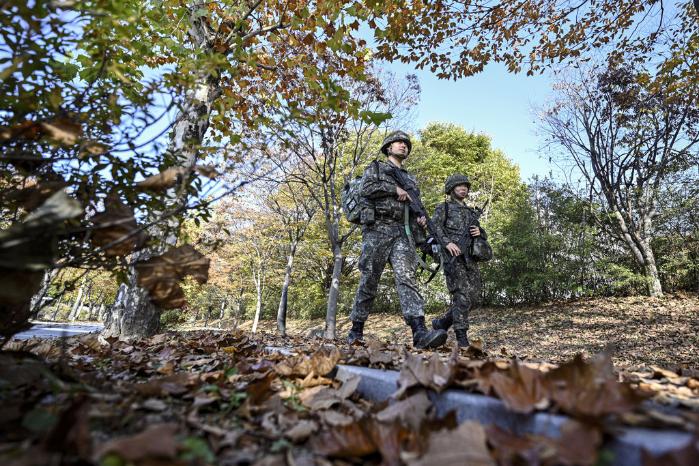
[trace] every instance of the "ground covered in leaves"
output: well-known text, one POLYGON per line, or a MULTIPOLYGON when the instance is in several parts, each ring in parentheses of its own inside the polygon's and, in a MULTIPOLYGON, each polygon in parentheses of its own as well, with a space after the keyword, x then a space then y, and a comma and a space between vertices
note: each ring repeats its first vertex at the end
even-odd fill
POLYGON ((652 366, 634 371, 614 372, 609 353, 587 360, 577 357, 561 365, 525 361, 502 354, 487 355, 479 347, 416 353, 404 345, 369 339, 364 347, 314 339, 250 334, 240 330, 233 332, 171 332, 138 342, 124 342, 91 335, 52 341, 31 340, 9 342, 0 354, 0 432, 0 464, 19 466, 58 464, 83 465, 322 465, 379 464, 388 465, 595 464, 606 455, 604 444, 622 424, 693 431, 697 439, 682 450, 657 458, 646 455, 645 464, 695 464, 699 454, 699 380, 691 369, 675 372, 652 366), (545 410, 571 416, 558 439, 535 436, 518 437, 497 427, 467 421, 459 423, 453 414, 438 419, 427 395, 428 390, 443 391, 449 387, 498 397, 512 410, 523 413, 545 410), (335 379, 337 363, 401 370, 394 397, 380 404, 370 402, 357 394, 358 378, 335 379))
MULTIPOLYGON (((699 297, 695 294, 677 294, 659 298, 640 297, 598 298, 565 303, 554 303, 531 307, 499 308, 482 308, 472 312, 470 335, 473 340, 481 341, 485 349, 491 353, 504 351, 522 358, 560 363, 571 359, 578 353, 593 355, 606 349, 612 352, 614 365, 623 368, 638 366, 655 365, 675 370, 699 368, 699 297)), ((399 315, 373 314, 366 325, 366 332, 378 339, 409 344, 411 336, 410 330, 399 315)), ((307 336, 314 330, 323 330, 323 320, 292 320, 288 323, 290 335, 307 336)), ((345 336, 351 326, 347 317, 338 318, 338 336, 345 336)), ((260 327, 263 331, 274 332, 277 322, 262 321, 260 327)), ((244 322, 240 328, 250 329, 252 322, 244 322)), ((453 343, 454 335, 451 331, 449 343, 453 343)))

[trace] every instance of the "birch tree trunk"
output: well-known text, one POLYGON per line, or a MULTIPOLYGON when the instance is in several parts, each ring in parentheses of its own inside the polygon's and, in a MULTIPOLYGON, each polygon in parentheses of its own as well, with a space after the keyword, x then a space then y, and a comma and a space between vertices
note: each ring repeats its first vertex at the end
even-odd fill
POLYGON ((84 290, 84 286, 80 286, 78 292, 78 294, 74 303, 68 316, 68 320, 72 322, 76 319, 76 315, 81 304, 84 290))
MULTIPOLYGON (((197 160, 198 149, 205 136, 214 104, 221 94, 219 74, 215 69, 213 73, 202 75, 197 86, 189 92, 186 101, 177 118, 171 133, 168 151, 174 155, 176 161, 175 166, 185 168, 190 175, 197 160)), ((111 318, 105 325, 103 335, 127 338, 136 338, 152 336, 159 330, 161 310, 158 306, 151 302, 146 291, 138 286, 135 269, 130 267, 128 283, 121 285, 112 309, 111 318)), ((138 259, 143 260, 162 253, 170 246, 174 246, 177 241, 181 220, 176 216, 168 218, 167 225, 158 227, 158 231, 152 236, 164 239, 163 244, 156 248, 138 253, 138 259)), ((190 40, 196 49, 206 49, 211 52, 208 39, 211 32, 205 18, 195 14, 197 6, 190 6, 191 18, 190 40)), ((180 186, 168 193, 165 205, 165 211, 170 211, 187 204, 187 189, 191 176, 184 176, 180 186)))
POLYGON ((333 246, 333 254, 334 260, 330 289, 328 295, 328 299, 326 313, 326 323, 324 335, 324 338, 329 339, 335 339, 336 335, 336 323, 337 307, 339 294, 340 278, 342 271, 343 262, 342 247, 340 243, 335 243, 333 246))
POLYGON ((256 289, 256 310, 253 323, 252 329, 252 333, 256 333, 260 318, 262 309, 262 302, 263 280, 263 264, 259 264, 259 269, 257 273, 253 272, 256 289))
POLYGON ((63 300, 64 295, 63 293, 59 295, 58 301, 55 305, 53 312, 50 319, 51 321, 55 321, 61 305, 63 300))
POLYGON ((288 304, 288 292, 291 280, 294 259, 298 243, 296 241, 292 241, 289 254, 287 258, 287 261, 279 306, 277 316, 277 327, 281 335, 282 336, 286 336, 286 320, 288 304))

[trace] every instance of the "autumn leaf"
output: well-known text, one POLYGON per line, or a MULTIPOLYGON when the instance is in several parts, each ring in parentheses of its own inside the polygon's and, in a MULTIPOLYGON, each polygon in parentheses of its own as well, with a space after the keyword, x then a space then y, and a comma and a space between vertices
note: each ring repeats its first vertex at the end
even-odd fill
POLYGON ((138 284, 149 292, 150 299, 163 308, 174 308, 181 307, 185 302, 184 293, 179 284, 186 276, 190 276, 200 284, 207 281, 210 260, 197 251, 189 244, 167 250, 164 254, 136 263, 135 267, 138 274, 138 284))
POLYGON ((627 383, 619 381, 613 369, 610 354, 605 352, 598 355, 589 363, 585 362, 581 355, 577 355, 574 360, 562 365, 546 374, 545 379, 551 400, 564 411, 576 417, 591 418, 598 418, 611 414, 621 414, 631 411, 643 401, 647 396, 635 390, 627 383))
POLYGON ((298 376, 305 377, 312 373, 320 376, 324 376, 334 369, 341 357, 340 351, 334 346, 325 345, 322 346, 310 356, 302 355, 286 359, 275 366, 275 371, 281 375, 286 376, 298 376))
POLYGON ((53 141, 66 146, 71 146, 77 143, 78 140, 82 133, 82 128, 79 124, 65 118, 51 121, 52 122, 43 122, 39 124, 44 133, 53 141))
POLYGON ((16 203, 29 211, 36 209, 40 205, 47 199, 57 191, 66 187, 67 183, 60 181, 50 181, 41 181, 31 184, 20 189, 14 189, 4 194, 7 201, 16 203))
POLYGON ((495 462, 491 457, 486 445, 486 436, 483 428, 479 423, 469 421, 463 423, 453 430, 442 430, 431 433, 426 452, 419 458, 406 461, 408 466, 456 465, 482 466, 495 466, 495 462))
POLYGON ((170 167, 155 175, 153 175, 136 184, 138 188, 154 191, 161 191, 175 186, 175 185, 190 171, 183 167, 170 167))
POLYGON ((372 421, 368 418, 363 418, 358 421, 348 425, 337 426, 323 431, 312 438, 310 443, 313 451, 318 454, 333 457, 342 457, 346 458, 361 457, 374 453, 379 450, 374 442, 371 433, 371 427, 372 421))
POLYGON ((447 388, 452 381, 455 371, 455 362, 451 359, 444 363, 440 358, 438 353, 433 353, 428 360, 424 360, 421 356, 408 353, 406 353, 404 362, 399 375, 398 384, 398 390, 393 396, 400 399, 411 387, 420 386, 432 389, 438 392, 440 392, 447 388))
POLYGON ((171 423, 154 425, 149 427, 141 433, 135 435, 113 439, 98 447, 95 456, 95 460, 98 461, 111 453, 116 455, 125 460, 132 462, 148 459, 174 459, 177 453, 177 441, 175 436, 179 429, 177 424, 171 423))
POLYGON ((515 360, 506 371, 495 370, 489 373, 487 383, 495 393, 506 405, 511 410, 522 413, 529 413, 535 409, 544 409, 549 405, 548 391, 543 378, 544 374, 540 371, 530 368, 519 363, 515 360))
POLYGON ((642 450, 642 458, 644 466, 695 466, 699 457, 699 435, 695 434, 691 441, 685 446, 676 450, 672 450, 657 456, 651 455, 646 449, 642 450))
POLYGON ((208 165, 198 165, 194 168, 200 175, 210 179, 215 179, 220 176, 219 172, 217 171, 215 167, 208 165))
POLYGON ((112 192, 105 200, 103 212, 97 214, 90 219, 95 226, 91 238, 93 246, 97 248, 104 248, 105 255, 111 257, 129 255, 145 243, 145 232, 140 232, 132 208, 123 204, 117 193, 112 192))

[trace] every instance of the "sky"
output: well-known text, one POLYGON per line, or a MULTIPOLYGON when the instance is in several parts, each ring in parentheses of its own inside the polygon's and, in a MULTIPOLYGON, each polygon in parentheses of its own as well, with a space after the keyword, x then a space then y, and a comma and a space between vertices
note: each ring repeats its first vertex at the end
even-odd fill
POLYGON ((543 140, 537 133, 535 110, 544 107, 551 94, 552 78, 549 74, 528 76, 524 73, 510 74, 503 65, 491 64, 480 74, 458 80, 439 80, 430 71, 416 70, 412 66, 399 63, 384 63, 382 67, 401 76, 411 72, 417 75, 421 86, 421 100, 416 113, 416 128, 422 128, 431 122, 446 122, 458 124, 467 130, 486 134, 492 138, 493 147, 500 150, 520 167, 522 179, 526 181, 534 175, 547 176, 555 167, 549 163, 547 154, 539 155, 543 140))

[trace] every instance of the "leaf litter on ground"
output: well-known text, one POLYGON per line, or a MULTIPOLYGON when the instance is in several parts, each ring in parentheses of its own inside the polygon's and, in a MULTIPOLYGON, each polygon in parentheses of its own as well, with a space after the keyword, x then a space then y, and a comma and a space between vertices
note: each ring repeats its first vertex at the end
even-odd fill
MULTIPOLYGON (((0 415, 0 457, 6 465, 50 464, 151 465, 252 464, 380 464, 384 465, 469 464, 596 464, 604 436, 614 435, 619 425, 636 425, 697 431, 699 411, 694 403, 699 397, 699 379, 657 367, 644 371, 614 371, 609 352, 587 359, 579 357, 560 365, 521 360, 510 355, 488 355, 481 347, 417 353, 404 345, 373 340, 366 345, 349 347, 337 342, 285 338, 291 356, 267 350, 280 344, 277 337, 263 334, 253 337, 241 331, 221 332, 168 332, 145 340, 129 342, 89 335, 54 341, 30 340, 9 342, 0 356, 0 385, 3 406, 13 407, 0 415), (513 411, 527 413, 544 410, 570 415, 559 439, 533 435, 519 436, 495 427, 472 422, 457 423, 453 413, 439 418, 427 393, 452 388, 498 397, 513 411), (374 404, 358 395, 359 377, 333 378, 336 364, 352 364, 400 370, 396 391, 388 401, 374 404)), ((689 446, 673 455, 674 465, 697 459, 697 449, 689 446)), ((659 459, 646 454, 648 464, 661 464, 659 459)))

